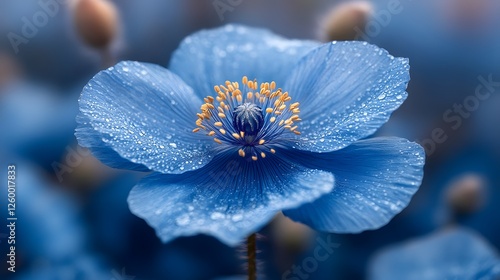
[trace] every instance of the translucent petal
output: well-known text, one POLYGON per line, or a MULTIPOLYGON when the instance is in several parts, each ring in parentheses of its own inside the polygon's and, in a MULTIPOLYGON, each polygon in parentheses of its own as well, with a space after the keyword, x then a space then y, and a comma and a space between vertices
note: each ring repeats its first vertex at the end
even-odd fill
POLYGON ((89 149, 93 155, 103 163, 113 168, 133 170, 145 172, 150 170, 142 164, 134 163, 120 156, 110 145, 103 142, 103 135, 93 128, 88 117, 82 113, 78 114, 76 119, 78 124, 75 134, 80 145, 89 149))
POLYGON ((254 28, 231 24, 215 29, 200 31, 184 39, 180 46, 173 55, 169 69, 181 77, 202 97, 213 94, 213 86, 222 84, 227 80, 240 82, 245 74, 252 81, 255 77, 259 81, 276 81, 278 86, 282 86, 292 67, 308 52, 320 44, 316 42, 301 40, 289 40, 274 34, 264 29, 254 28))
POLYGON ((317 48, 304 57, 293 71, 284 87, 296 101, 300 102, 301 116, 302 121, 299 127, 302 134, 295 147, 306 150, 318 152, 325 152, 337 150, 346 146, 355 141, 366 137, 372 134, 389 119, 391 113, 400 106, 407 96, 406 87, 409 80, 409 65, 407 59, 395 58, 382 49, 364 42, 333 42, 317 48))
POLYGON ((332 192, 312 202, 295 209, 284 211, 284 214, 295 220, 306 224, 318 230, 341 233, 356 233, 370 229, 377 229, 387 223, 407 206, 412 196, 417 190, 421 182, 425 155, 422 146, 400 138, 375 138, 356 142, 343 149, 328 153, 315 153, 300 151, 290 151, 289 156, 294 157, 308 167, 332 172, 336 179, 336 185, 332 192))
POLYGON ((207 138, 191 132, 195 125, 197 110, 202 102, 180 78, 166 69, 156 65, 136 62, 122 62, 96 75, 85 87, 80 98, 80 113, 77 119, 79 125, 76 131, 76 135, 82 146, 88 147, 104 162, 116 167, 130 166, 123 159, 152 170, 164 173, 179 173, 199 168, 211 160, 210 149, 215 143, 207 138))
POLYGON ((398 279, 418 280, 423 279, 430 280, 453 279, 497 279, 500 275, 500 259, 495 249, 476 233, 464 228, 449 228, 424 237, 387 248, 374 257, 370 266, 370 279, 375 280, 382 279, 387 280, 398 279))
POLYGON ((235 245, 264 225, 280 210, 295 207, 303 203, 309 202, 330 191, 333 187, 333 175, 328 172, 309 169, 290 163, 272 155, 254 162, 242 158, 233 153, 218 156, 206 166, 198 170, 178 175, 153 174, 143 179, 131 192, 128 200, 131 211, 148 222, 156 231, 158 236, 165 242, 177 237, 193 235, 202 233, 214 236, 228 245, 235 245))

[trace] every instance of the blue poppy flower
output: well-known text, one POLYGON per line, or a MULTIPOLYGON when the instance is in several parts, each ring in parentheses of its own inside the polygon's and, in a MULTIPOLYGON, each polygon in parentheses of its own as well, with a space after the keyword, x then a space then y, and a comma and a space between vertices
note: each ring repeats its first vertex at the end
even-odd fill
POLYGON ((173 56, 169 70, 159 66, 136 62, 122 62, 96 75, 84 88, 81 96, 76 135, 81 145, 87 147, 103 162, 113 167, 153 172, 132 189, 128 200, 131 211, 148 222, 164 242, 179 236, 188 236, 202 233, 212 235, 229 245, 234 245, 269 221, 277 212, 285 210, 285 215, 319 230, 334 232, 357 232, 382 226, 403 209, 418 188, 423 174, 424 152, 418 144, 397 138, 362 139, 374 133, 402 103, 407 95, 405 91, 409 78, 407 59, 393 57, 384 50, 363 42, 335 42, 324 44, 310 41, 288 40, 264 30, 234 25, 228 25, 217 29, 199 32, 185 39, 173 56))
POLYGON ((369 279, 382 279, 386 280, 395 279, 423 279, 427 280, 440 279, 496 279, 500 274, 500 259, 495 249, 476 233, 465 228, 450 228, 434 233, 429 236, 386 249, 374 257, 371 264, 369 279))

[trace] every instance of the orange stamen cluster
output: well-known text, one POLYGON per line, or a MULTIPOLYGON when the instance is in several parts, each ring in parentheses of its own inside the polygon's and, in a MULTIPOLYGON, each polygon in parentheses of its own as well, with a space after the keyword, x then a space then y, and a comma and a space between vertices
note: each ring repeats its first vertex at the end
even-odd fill
POLYGON ((274 149, 269 148, 269 146, 276 143, 284 133, 290 132, 296 135, 300 135, 296 123, 301 121, 299 115, 300 111, 298 102, 289 104, 292 99, 287 92, 283 92, 281 88, 276 88, 276 82, 267 82, 258 84, 256 80, 249 80, 246 76, 242 78, 242 86, 237 82, 226 81, 224 85, 217 85, 213 87, 216 94, 215 98, 211 96, 204 98, 205 103, 200 106, 201 112, 197 114, 196 127, 192 132, 206 131, 206 135, 213 137, 214 141, 219 144, 228 143, 226 144, 241 145, 238 154, 244 158, 249 152, 252 159, 257 160, 259 156, 264 159, 266 155, 260 148, 265 148, 272 153, 276 153, 274 149), (233 124, 233 112, 237 107, 249 103, 253 104, 262 110, 262 115, 264 119, 264 123, 256 135, 250 136, 243 131, 238 131, 233 124))

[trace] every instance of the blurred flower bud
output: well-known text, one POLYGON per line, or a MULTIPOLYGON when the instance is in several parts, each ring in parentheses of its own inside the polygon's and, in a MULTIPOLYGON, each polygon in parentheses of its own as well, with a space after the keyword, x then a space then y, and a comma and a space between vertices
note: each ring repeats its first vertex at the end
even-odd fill
POLYGON ((481 176, 474 174, 467 174, 452 182, 446 193, 446 200, 451 210, 457 215, 464 215, 471 214, 479 210, 485 204, 486 192, 485 180, 481 176))
POLYGON ((357 1, 355 2, 351 2, 339 4, 329 11, 323 21, 322 28, 321 27, 322 32, 321 36, 325 41, 346 40, 356 40, 359 36, 360 32, 364 30, 367 23, 373 10, 371 3, 367 1, 357 1))
POLYGON ((94 48, 103 49, 109 46, 117 34, 118 28, 118 14, 114 4, 106 0, 76 0, 74 7, 74 20, 77 31, 86 43, 94 48))
POLYGON ((6 54, 0 52, 0 87, 9 83, 16 80, 17 77, 20 76, 21 72, 20 66, 18 64, 12 57, 6 54))
POLYGON ((272 223, 274 239, 278 242, 282 244, 278 244, 284 247, 290 248, 294 250, 302 250, 308 247, 312 242, 314 235, 314 231, 307 226, 303 224, 295 222, 280 213, 281 214, 277 214, 272 223))

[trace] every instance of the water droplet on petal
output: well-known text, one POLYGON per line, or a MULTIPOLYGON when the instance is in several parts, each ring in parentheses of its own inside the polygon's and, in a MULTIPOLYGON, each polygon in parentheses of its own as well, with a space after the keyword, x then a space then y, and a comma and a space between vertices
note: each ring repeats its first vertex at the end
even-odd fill
POLYGON ((189 215, 186 214, 181 216, 176 219, 176 224, 180 226, 184 226, 188 224, 189 224, 190 220, 190 219, 189 215))
POLYGON ((243 219, 243 215, 239 214, 236 214, 232 216, 232 221, 235 222, 241 221, 243 219))

